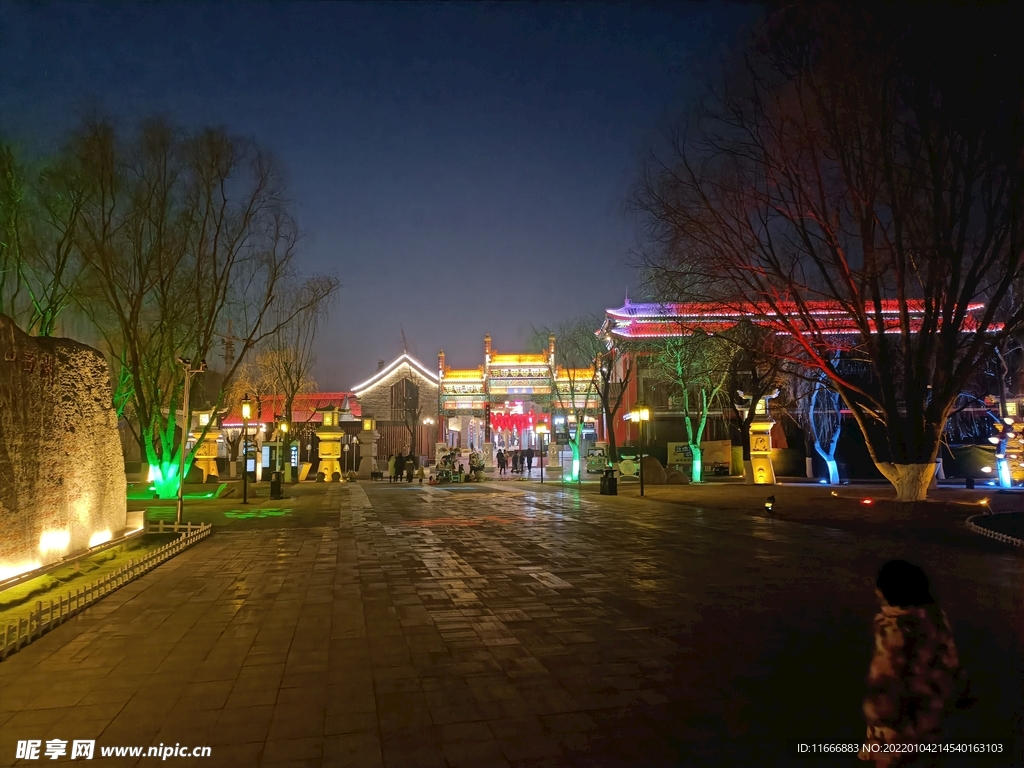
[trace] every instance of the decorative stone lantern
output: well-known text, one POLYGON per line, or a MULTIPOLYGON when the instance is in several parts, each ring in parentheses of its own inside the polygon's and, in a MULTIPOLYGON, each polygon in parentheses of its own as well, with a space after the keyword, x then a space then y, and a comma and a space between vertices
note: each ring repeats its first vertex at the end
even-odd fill
POLYGON ((195 452, 194 465, 203 472, 203 482, 205 483, 210 476, 219 477, 219 471, 217 466, 218 444, 222 433, 220 428, 218 415, 211 411, 198 412, 198 424, 191 433, 192 438, 199 442, 195 452), (208 424, 209 428, 204 437, 202 433, 208 424))
POLYGON ((335 474, 343 480, 341 465, 341 454, 342 450, 341 441, 343 431, 339 424, 339 411, 333 404, 317 410, 323 414, 321 424, 316 433, 319 440, 318 454, 320 459, 319 472, 323 474, 326 482, 331 482, 335 474))
POLYGON ((770 455, 772 449, 771 430, 775 423, 770 414, 768 406, 769 400, 778 396, 779 390, 762 398, 754 405, 755 415, 750 425, 750 471, 745 480, 746 484, 776 484, 776 479, 770 455))
POLYGON ((362 431, 356 436, 360 446, 360 461, 358 469, 358 477, 362 479, 372 479, 373 474, 377 472, 376 460, 377 452, 377 445, 380 435, 375 428, 375 418, 369 414, 364 414, 362 421, 362 431))

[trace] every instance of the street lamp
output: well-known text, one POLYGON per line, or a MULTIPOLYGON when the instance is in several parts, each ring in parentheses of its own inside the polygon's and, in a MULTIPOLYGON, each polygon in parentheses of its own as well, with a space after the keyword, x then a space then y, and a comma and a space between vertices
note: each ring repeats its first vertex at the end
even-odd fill
POLYGON ((650 409, 646 406, 638 402, 634 406, 630 414, 631 421, 638 423, 639 437, 639 455, 640 469, 639 473, 640 485, 640 496, 644 496, 643 448, 644 427, 644 423, 650 420, 650 409))
POLYGON ((287 421, 282 421, 279 425, 279 431, 281 432, 281 436, 279 440, 278 453, 278 471, 283 472, 283 457, 284 447, 289 427, 287 421))
POLYGON ((205 360, 200 361, 197 367, 193 368, 191 360, 187 358, 179 357, 178 362, 184 367, 184 378, 181 456, 180 461, 180 478, 177 503, 176 522, 179 526, 182 522, 183 512, 183 493, 184 489, 187 446, 187 440, 191 425, 189 405, 190 385, 191 379, 195 374, 207 371, 207 365, 205 360))
POLYGON ((346 476, 348 472, 348 456, 350 449, 350 445, 347 443, 343 445, 344 459, 344 467, 346 476))
MULTIPOLYGON (((422 418, 422 423, 428 428, 436 423, 436 420, 431 417, 427 416, 422 418)), ((428 445, 429 447, 429 440, 428 445)), ((429 449, 428 452, 429 455, 429 449)))
POLYGON ((248 447, 247 443, 248 431, 248 424, 252 414, 251 406, 252 402, 247 392, 241 402, 241 412, 243 424, 243 504, 248 504, 247 497, 248 463, 248 447))
POLYGON ((540 449, 539 461, 540 465, 540 481, 542 485, 544 482, 543 463, 545 452, 544 439, 548 432, 548 428, 546 423, 538 423, 535 428, 535 432, 537 436, 540 449))

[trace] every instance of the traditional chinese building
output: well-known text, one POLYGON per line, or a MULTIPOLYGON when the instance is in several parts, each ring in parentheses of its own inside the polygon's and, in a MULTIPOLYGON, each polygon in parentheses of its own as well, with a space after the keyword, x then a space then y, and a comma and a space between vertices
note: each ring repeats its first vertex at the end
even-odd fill
MULTIPOLYGON (((360 428, 361 408, 352 392, 317 392, 296 395, 292 403, 291 421, 289 427, 292 440, 291 449, 294 456, 288 457, 296 467, 302 462, 318 463, 318 443, 317 431, 322 425, 324 409, 330 407, 337 409, 337 425, 342 431, 341 443, 350 446, 349 467, 359 458, 355 438, 360 428)), ((264 443, 274 444, 278 437, 276 430, 285 415, 285 396, 278 394, 252 394, 252 410, 247 441, 251 451, 261 452, 264 443)), ((225 433, 236 445, 233 451, 223 444, 217 453, 222 456, 236 454, 243 423, 240 403, 233 403, 231 407, 221 418, 221 426, 225 433)))
MULTIPOLYGON (((681 438, 679 425, 673 426, 673 419, 680 415, 667 386, 645 364, 645 343, 662 339, 688 336, 696 332, 712 334, 726 332, 742 322, 775 329, 779 333, 785 333, 780 316, 768 308, 751 303, 745 306, 731 307, 709 302, 675 303, 632 303, 627 298, 621 307, 607 309, 604 323, 597 333, 602 334, 608 346, 622 353, 616 356, 616 375, 619 381, 627 366, 631 366, 634 374, 627 383, 621 410, 626 413, 640 400, 651 408, 653 418, 660 422, 661 443, 681 438)), ((806 303, 810 322, 815 322, 824 335, 835 336, 837 350, 843 348, 843 338, 859 333, 848 314, 830 302, 820 301, 806 303)), ((883 300, 880 305, 885 328, 900 332, 901 304, 893 300, 883 300)), ((730 430, 718 411, 709 420, 706 441, 728 438, 730 430)), ((911 330, 919 328, 926 311, 922 301, 910 300, 905 303, 911 330)), ((619 445, 629 444, 636 439, 636 426, 626 422, 617 422, 614 427, 619 445)), ((787 440, 780 423, 771 430, 771 444, 777 448, 786 448, 787 440)), ((984 303, 969 304, 965 329, 971 330, 972 315, 984 309, 984 303)), ((780 312, 785 313, 788 307, 782 306, 780 312)))
POLYGON ((584 432, 601 440, 600 402, 594 383, 595 369, 567 369, 556 364, 556 338, 549 335, 547 350, 535 353, 500 353, 493 349, 490 334, 484 336, 483 364, 473 369, 453 369, 447 366, 443 349, 438 354, 439 410, 443 418, 441 440, 451 445, 478 448, 493 442, 506 446, 537 447, 533 427, 541 422, 558 424, 560 419, 575 419, 572 411, 585 411, 584 432))
POLYGON ((390 455, 400 453, 407 454, 411 448, 416 456, 433 458, 438 416, 438 376, 406 352, 388 364, 383 360, 378 361, 378 370, 373 376, 357 385, 353 389, 363 415, 374 417, 380 437, 377 443, 377 457, 385 462, 390 455))

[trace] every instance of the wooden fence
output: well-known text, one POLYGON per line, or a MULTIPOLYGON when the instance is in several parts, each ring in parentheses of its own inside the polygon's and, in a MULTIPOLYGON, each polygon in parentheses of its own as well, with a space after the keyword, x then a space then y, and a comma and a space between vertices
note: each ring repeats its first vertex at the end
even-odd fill
POLYGON ((151 552, 138 561, 132 560, 126 565, 109 574, 97 582, 48 601, 48 605, 38 600, 35 609, 30 611, 27 617, 19 617, 16 623, 6 624, 0 634, 0 661, 15 652, 125 584, 140 576, 209 535, 213 529, 211 525, 185 524, 179 525, 171 524, 165 525, 161 520, 159 524, 149 523, 149 533, 182 532, 180 537, 151 552))

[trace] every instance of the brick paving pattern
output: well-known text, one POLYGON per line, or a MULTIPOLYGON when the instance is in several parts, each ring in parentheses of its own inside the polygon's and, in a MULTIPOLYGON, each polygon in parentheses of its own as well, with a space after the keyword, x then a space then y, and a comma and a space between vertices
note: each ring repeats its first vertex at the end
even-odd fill
MULTIPOLYGON (((452 488, 351 484, 328 487, 313 525, 279 528, 233 526, 122 589, 0 665, 0 765, 13 763, 16 739, 96 739, 99 745, 210 744, 213 757, 185 762, 205 766, 619 766, 814 765, 793 755, 792 741, 857 741, 863 736, 859 707, 869 655, 874 572, 889 557, 907 555, 927 568, 950 617, 981 702, 950 725, 954 734, 1008 740, 1021 724, 1021 557, 920 545, 814 527, 621 498, 584 497, 525 484, 452 488)), ((155 766, 158 758, 96 760, 97 764, 155 766)), ((1013 765, 1020 756, 981 764, 1013 765)))

